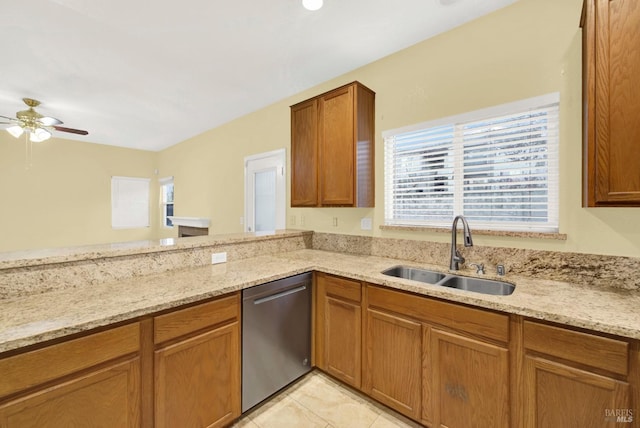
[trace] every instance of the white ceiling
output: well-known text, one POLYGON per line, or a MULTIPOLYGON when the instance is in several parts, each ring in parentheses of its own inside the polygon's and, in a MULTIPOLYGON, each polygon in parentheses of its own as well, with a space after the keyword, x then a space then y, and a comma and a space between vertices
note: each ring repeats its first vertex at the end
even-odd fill
POLYGON ((104 144, 148 150, 160 150, 364 65, 516 1, 508 0, 326 0, 323 8, 315 12, 306 11, 299 0, 33 0, 13 1, 3 0, 0 17, 3 52, 0 58, 0 115, 15 117, 15 112, 26 108, 20 98, 31 97, 43 102, 38 112, 63 120, 68 127, 89 130, 87 137, 56 132, 56 136, 104 144))

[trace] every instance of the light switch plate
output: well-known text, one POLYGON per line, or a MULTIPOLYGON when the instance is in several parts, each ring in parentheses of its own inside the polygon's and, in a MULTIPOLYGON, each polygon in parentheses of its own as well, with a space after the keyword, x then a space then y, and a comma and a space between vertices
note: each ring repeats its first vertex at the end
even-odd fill
POLYGON ((219 253, 212 253, 211 258, 211 263, 214 264, 223 263, 227 262, 227 253, 225 252, 221 252, 219 253))

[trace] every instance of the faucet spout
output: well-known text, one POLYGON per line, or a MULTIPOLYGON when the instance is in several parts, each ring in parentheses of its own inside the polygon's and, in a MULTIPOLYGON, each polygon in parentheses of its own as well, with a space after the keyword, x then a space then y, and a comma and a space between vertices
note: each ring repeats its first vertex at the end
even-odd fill
POLYGON ((461 256, 457 249, 457 226, 458 220, 461 220, 463 225, 463 238, 465 247, 469 247, 473 246, 473 242, 470 229, 466 220, 462 215, 459 215, 454 218, 452 226, 451 245, 450 270, 459 270, 459 263, 464 263, 465 259, 461 256))

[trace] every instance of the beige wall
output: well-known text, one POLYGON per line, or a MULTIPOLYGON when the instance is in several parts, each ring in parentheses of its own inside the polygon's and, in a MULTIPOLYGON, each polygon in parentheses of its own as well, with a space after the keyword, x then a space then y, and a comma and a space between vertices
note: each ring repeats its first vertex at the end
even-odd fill
MULTIPOLYGON (((33 145, 33 166, 25 169, 25 138, 15 139, 3 130, 0 134, 0 193, 1 197, 0 222, 0 251, 8 251, 148 239, 157 234, 154 228, 130 230, 111 230, 111 176, 116 175, 153 178, 156 153, 54 138, 45 142, 33 145)), ((152 180, 153 203, 157 201, 157 180, 152 180)), ((152 224, 157 224, 157 209, 152 212, 152 224)))
MULTIPOLYGON (((110 175, 153 176, 153 168, 160 169, 156 177, 175 176, 175 215, 211 218, 210 234, 243 231, 240 221, 244 207, 243 161, 246 156, 290 146, 290 105, 354 80, 359 80, 376 92, 376 207, 372 209, 287 209, 287 227, 330 232, 416 239, 430 241, 449 241, 448 233, 384 232, 378 228, 384 222, 383 155, 382 131, 559 90, 561 99, 560 230, 569 236, 566 241, 480 236, 474 237, 475 244, 640 257, 640 208, 585 209, 581 206, 581 33, 578 27, 582 0, 521 0, 513 5, 233 121, 158 153, 136 151, 56 139, 37 147, 34 154, 34 168, 24 172, 23 146, 4 133, 0 133, 0 191, 3 196, 3 208, 0 215, 0 250, 32 247, 27 236, 44 236, 41 247, 176 236, 177 231, 158 228, 136 231, 114 231, 110 229, 110 175), (373 231, 360 231, 361 217, 372 217, 373 231), (338 227, 331 226, 333 217, 338 217, 338 227)), ((154 179, 152 224, 158 225, 157 183, 154 179)))
POLYGON ((383 191, 383 150, 381 131, 511 101, 558 91, 561 97, 560 230, 568 235, 567 241, 480 236, 475 237, 475 244, 633 256, 640 256, 640 222, 636 221, 640 212, 637 208, 585 209, 581 207, 581 44, 579 24, 582 0, 521 0, 513 5, 284 100, 161 152, 158 159, 160 175, 176 175, 176 214, 212 217, 212 233, 243 230, 239 220, 243 213, 243 158, 248 155, 290 146, 289 105, 353 80, 358 80, 376 91, 376 207, 372 209, 301 209, 287 208, 287 226, 319 231, 439 241, 449 241, 448 233, 420 233, 382 231, 378 228, 384 222, 383 191), (372 217, 374 226, 373 231, 360 231, 361 217, 372 217), (333 217, 338 217, 338 227, 331 226, 333 217))

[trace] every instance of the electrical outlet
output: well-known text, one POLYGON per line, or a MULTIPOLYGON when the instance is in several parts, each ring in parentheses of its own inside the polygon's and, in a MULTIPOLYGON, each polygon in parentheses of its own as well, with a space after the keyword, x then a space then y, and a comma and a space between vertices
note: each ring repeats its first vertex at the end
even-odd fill
POLYGON ((333 217, 333 226, 336 227, 338 226, 338 219, 337 217, 333 217))
POLYGON ((372 219, 368 217, 366 217, 361 219, 361 230, 372 230, 372 219))
POLYGON ((244 217, 241 216, 239 222, 240 220, 240 225, 244 225, 244 217))
POLYGON ((227 262, 227 253, 225 252, 221 252, 219 253, 212 253, 211 258, 211 263, 214 264, 223 263, 227 262))
POLYGON ((300 226, 304 226, 305 224, 305 216, 301 214, 300 217, 300 226))
POLYGON ((295 226, 296 224, 296 217, 295 215, 291 215, 290 218, 290 224, 291 226, 295 226))

